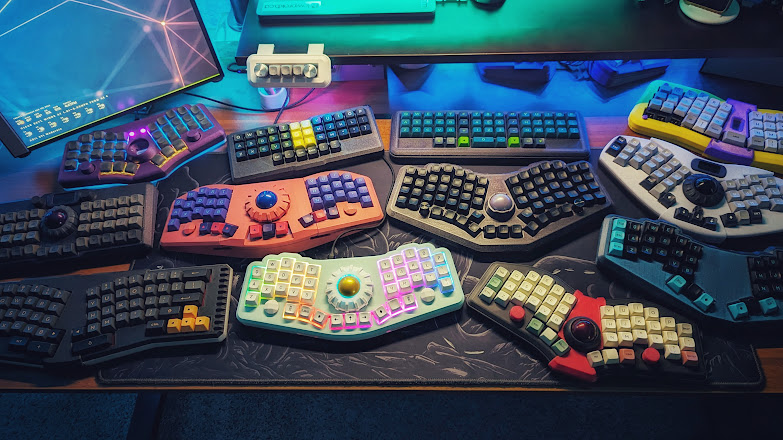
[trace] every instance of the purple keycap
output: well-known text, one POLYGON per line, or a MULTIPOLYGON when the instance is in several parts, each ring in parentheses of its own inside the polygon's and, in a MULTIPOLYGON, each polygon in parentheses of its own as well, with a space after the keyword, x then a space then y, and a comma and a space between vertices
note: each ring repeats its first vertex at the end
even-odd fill
POLYGON ((202 218, 206 221, 213 221, 214 208, 207 208, 203 210, 202 218))
POLYGON ((174 231, 178 231, 180 227, 180 221, 177 219, 173 218, 168 222, 167 226, 167 230, 170 232, 174 231))
POLYGON ((183 204, 183 210, 192 210, 195 206, 195 202, 189 200, 184 203, 183 204))
POLYGON ((236 232, 238 229, 238 225, 228 224, 229 223, 225 224, 223 230, 222 229, 222 234, 228 237, 232 237, 236 232))
POLYGON ((219 208, 225 208, 227 209, 229 205, 229 201, 228 200, 224 198, 219 198, 221 199, 217 199, 216 203, 216 207, 219 208))
POLYGON ((325 208, 334 207, 336 204, 335 197, 331 194, 326 194, 323 198, 323 203, 325 208))
POLYGON ((220 222, 224 222, 226 221, 227 211, 226 209, 215 209, 212 216, 213 220, 213 221, 220 222))
POLYGON ((314 198, 315 197, 319 197, 320 195, 320 191, 318 187, 312 187, 314 188, 310 188, 308 194, 310 199, 314 198))
POLYGON ((355 179, 354 182, 357 187, 366 186, 366 182, 364 178, 362 177, 355 179))
POLYGON ((344 184, 344 190, 347 192, 356 190, 356 185, 352 182, 347 182, 345 183, 344 184))
POLYGON ((195 201, 195 206, 200 207, 204 207, 206 202, 208 199, 205 197, 197 197, 195 201))
POLYGON ((264 240, 269 239, 275 237, 275 224, 271 223, 266 223, 262 225, 262 237, 264 240))
POLYGON ((343 185, 342 181, 338 181, 340 180, 332 182, 331 187, 333 191, 339 190, 343 189, 343 185))
POLYGON ((199 235, 208 235, 211 233, 211 229, 212 223, 210 222, 203 222, 199 227, 199 235))
POLYGON ((192 212, 192 217, 194 220, 203 218, 203 212, 204 208, 200 207, 196 207, 192 212))
POLYGON ((207 197, 213 198, 217 196, 217 189, 213 188, 208 188, 206 192, 207 197))
POLYGON ((323 185, 321 186, 320 187, 320 191, 322 195, 325 194, 329 194, 333 191, 332 190, 330 185, 323 185))
POLYGON ((360 205, 361 203, 362 208, 366 208, 374 206, 373 205, 372 200, 370 196, 362 196, 360 200, 360 205))
POLYGON ((230 200, 232 195, 232 189, 229 189, 226 188, 218 190, 218 197, 230 200))
POLYGON ((343 174, 342 174, 341 178, 344 183, 352 182, 352 175, 349 173, 345 173, 343 174))
POLYGON ((321 197, 314 197, 311 201, 311 207, 313 211, 316 211, 324 208, 323 201, 321 197))
POLYGON ((307 188, 311 188, 319 186, 318 185, 318 183, 316 179, 312 178, 306 180, 306 184, 307 188))
POLYGON ((360 196, 364 196, 369 195, 369 190, 366 186, 362 186, 358 188, 358 193, 360 196))
POLYGON ((208 198, 205 203, 204 206, 207 208, 215 208, 216 204, 216 199, 212 198, 208 198))
POLYGON ((326 214, 328 219, 332 219, 339 218, 339 210, 335 207, 331 207, 326 210, 326 214))
POLYGON ((182 209, 178 208, 174 208, 171 213, 171 218, 174 219, 178 219, 182 213, 182 209))
POLYGON ((359 201, 359 196, 357 192, 355 191, 349 191, 347 194, 347 198, 348 202, 355 203, 359 201))
POLYGON ((188 223, 192 221, 192 211, 183 211, 180 215, 179 217, 180 223, 188 223))
POLYGON ((187 200, 190 201, 195 201, 198 195, 199 194, 195 191, 188 191, 187 196, 187 200))
POLYGON ((315 222, 314 218, 312 214, 307 214, 302 217, 299 220, 303 227, 307 228, 308 227, 315 223, 315 222))
POLYGON ((335 172, 330 172, 328 175, 329 180, 332 182, 336 181, 340 179, 340 177, 339 173, 335 172))
POLYGON ((318 177, 318 181, 319 185, 323 185, 328 184, 330 183, 327 175, 323 175, 318 177))
POLYGON ((182 207, 184 202, 184 200, 180 199, 176 199, 174 203, 174 207, 182 207))
POLYGON ((341 190, 336 190, 334 193, 335 200, 338 202, 342 202, 346 201, 346 194, 344 190, 340 189, 341 190))
POLYGON ((206 196, 206 195, 208 188, 206 187, 202 187, 198 189, 198 195, 201 196, 206 196))

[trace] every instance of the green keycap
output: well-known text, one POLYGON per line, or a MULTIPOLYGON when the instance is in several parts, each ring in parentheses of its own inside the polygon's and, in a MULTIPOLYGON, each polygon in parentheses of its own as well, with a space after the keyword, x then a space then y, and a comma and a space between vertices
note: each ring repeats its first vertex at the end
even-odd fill
POLYGON ((566 341, 562 339, 559 339, 551 346, 557 356, 563 356, 567 354, 570 349, 570 348, 566 342, 566 341))
POLYGON ((542 329, 546 326, 541 321, 535 318, 532 318, 526 327, 526 330, 533 334, 537 336, 541 333, 542 329))
POLYGON ((470 147, 470 140, 468 137, 464 136, 460 136, 458 139, 458 147, 470 147))
POLYGON ((491 288, 493 291, 498 292, 502 286, 503 284, 503 279, 497 276, 492 276, 488 283, 487 282, 487 287, 491 288))
POLYGON ((683 277, 679 275, 675 275, 669 279, 666 283, 669 288, 675 293, 680 293, 687 283, 683 277))
POLYGON ((714 298, 707 293, 703 293, 693 302, 701 311, 707 312, 711 307, 714 303, 714 298))
POLYGON ((514 148, 519 147, 521 146, 519 137, 509 137, 508 140, 508 144, 507 144, 509 148, 514 148))

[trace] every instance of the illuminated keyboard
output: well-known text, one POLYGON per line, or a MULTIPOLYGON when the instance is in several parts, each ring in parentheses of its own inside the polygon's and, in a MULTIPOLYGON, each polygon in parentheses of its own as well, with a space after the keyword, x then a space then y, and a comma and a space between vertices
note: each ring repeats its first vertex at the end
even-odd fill
POLYGON ((232 279, 232 270, 227 264, 170 269, 140 270, 93 275, 27 279, 16 282, 0 283, 0 362, 37 366, 73 364, 90 365, 157 347, 221 342, 227 335, 227 317, 232 279))
POLYGON ((698 153, 723 162, 752 166, 779 173, 783 173, 783 112, 758 109, 755 105, 732 99, 723 100, 704 91, 661 81, 653 81, 629 115, 629 127, 636 132, 669 141, 688 148, 698 153))
POLYGON ((295 177, 324 170, 375 155, 380 156, 383 151, 383 145, 377 128, 372 110, 368 105, 351 109, 319 115, 306 120, 284 124, 271 125, 231 134, 228 139, 228 151, 233 183, 246 183, 295 177))
POLYGON ((326 339, 341 340, 356 340, 370 338, 460 309, 464 301, 464 296, 451 254, 447 249, 434 247, 430 244, 404 245, 384 255, 324 260, 316 260, 295 254, 269 255, 262 260, 250 263, 242 287, 237 314, 239 321, 246 325, 326 339))
POLYGON ((588 158, 589 152, 583 118, 574 111, 552 112, 426 111, 402 111, 395 113, 392 120, 390 154, 395 161, 408 162, 456 161, 477 160, 527 162, 548 159, 574 160, 588 158))
POLYGON ((108 184, 146 182, 166 177, 180 166, 224 140, 225 133, 208 110, 202 104, 169 109, 165 112, 112 128, 83 134, 75 140, 67 142, 58 177, 59 183, 66 188, 108 184))

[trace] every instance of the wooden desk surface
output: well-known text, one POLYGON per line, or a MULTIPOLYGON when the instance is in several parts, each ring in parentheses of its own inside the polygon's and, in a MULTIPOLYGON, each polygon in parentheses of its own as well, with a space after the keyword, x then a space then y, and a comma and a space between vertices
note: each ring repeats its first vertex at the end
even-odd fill
MULTIPOLYGON (((110 387, 98 385, 95 376, 71 378, 54 377, 38 371, 4 366, 0 368, 0 391, 133 391, 163 389, 168 390, 219 391, 326 390, 346 390, 343 386, 306 387, 234 386, 136 386, 110 387)), ((13 187, 24 187, 23 193, 33 195, 52 191, 56 183, 56 167, 59 161, 50 163, 48 171, 42 163, 37 169, 23 172, 27 176, 0 176, 0 187, 7 188, 9 193, 17 194, 13 187)), ((628 129, 626 117, 586 117, 586 123, 590 145, 597 147, 603 146, 617 134, 634 134, 628 129)), ((783 393, 783 348, 758 349, 766 379, 765 393, 783 393)), ((227 133, 259 126, 274 119, 274 115, 240 114, 232 111, 210 108, 227 133)), ((369 390, 387 390, 396 389, 409 391, 420 390, 463 391, 562 391, 573 390, 562 388, 494 387, 375 387, 361 386, 354 389, 369 390)), ((285 113, 283 120, 290 121, 302 120, 320 111, 304 106, 285 113)), ((84 274, 128 270, 129 264, 100 268, 86 269, 75 273, 84 274)), ((387 147, 390 139, 390 119, 377 120, 378 127, 387 147)), ((628 392, 634 390, 626 388, 593 387, 578 389, 605 392, 623 391, 628 392)), ((341 103, 335 109, 350 107, 341 103)), ((321 112, 329 111, 322 107, 321 112)))

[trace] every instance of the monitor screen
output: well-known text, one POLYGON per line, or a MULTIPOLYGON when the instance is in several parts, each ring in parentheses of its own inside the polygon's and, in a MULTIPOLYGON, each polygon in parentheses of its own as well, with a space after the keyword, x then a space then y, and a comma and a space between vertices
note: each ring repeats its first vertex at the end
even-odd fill
POLYGON ((207 81, 219 80, 223 74, 193 0, 35 0, 0 0, 0 140, 16 156, 26 154, 29 150, 164 96, 207 81))

